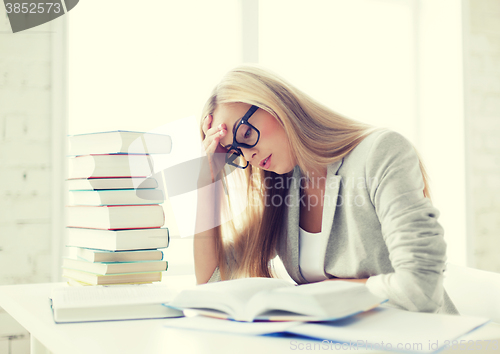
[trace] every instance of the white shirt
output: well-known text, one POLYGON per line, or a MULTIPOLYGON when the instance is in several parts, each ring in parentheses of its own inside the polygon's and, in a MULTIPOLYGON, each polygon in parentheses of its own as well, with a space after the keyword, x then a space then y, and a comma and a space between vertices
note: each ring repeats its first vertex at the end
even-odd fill
POLYGON ((316 233, 310 233, 299 227, 299 267, 302 275, 308 282, 316 282, 328 279, 324 271, 325 254, 329 236, 329 234, 324 232, 316 233))

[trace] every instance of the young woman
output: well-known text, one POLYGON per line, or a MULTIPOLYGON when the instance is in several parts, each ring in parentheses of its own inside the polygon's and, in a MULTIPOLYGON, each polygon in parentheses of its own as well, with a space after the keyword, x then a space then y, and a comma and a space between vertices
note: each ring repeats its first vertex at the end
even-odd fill
POLYGON ((322 281, 345 280, 365 283, 372 292, 388 299, 391 306, 412 311, 458 313, 443 287, 446 245, 443 238, 443 229, 438 222, 439 211, 432 206, 425 170, 415 149, 409 141, 394 131, 372 127, 342 116, 315 101, 276 75, 257 66, 241 66, 229 72, 214 89, 203 110, 201 133, 208 160, 199 178, 197 228, 194 240, 195 271, 198 283, 246 277, 275 277, 271 260, 278 255, 292 279, 299 284, 322 281), (243 212, 236 216, 234 204, 239 200, 247 204, 243 212))

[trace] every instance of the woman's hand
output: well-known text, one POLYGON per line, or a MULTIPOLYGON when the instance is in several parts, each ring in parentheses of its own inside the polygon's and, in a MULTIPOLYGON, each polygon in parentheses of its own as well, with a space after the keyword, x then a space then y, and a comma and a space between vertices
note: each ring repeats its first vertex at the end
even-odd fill
POLYGON ((224 137, 227 133, 226 125, 223 123, 216 127, 212 127, 213 115, 209 115, 204 118, 202 129, 205 134, 205 138, 203 142, 203 147, 207 157, 208 167, 206 164, 202 165, 199 181, 204 185, 215 182, 217 176, 224 166, 225 162, 225 155, 227 151, 225 148, 220 145, 220 139, 224 137))

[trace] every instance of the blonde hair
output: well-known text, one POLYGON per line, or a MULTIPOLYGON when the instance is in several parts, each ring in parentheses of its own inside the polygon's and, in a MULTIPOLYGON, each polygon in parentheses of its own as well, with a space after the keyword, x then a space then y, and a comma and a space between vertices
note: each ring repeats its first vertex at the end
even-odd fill
MULTIPOLYGON (((314 100, 275 74, 256 65, 245 65, 234 68, 226 74, 212 92, 203 109, 202 117, 212 114, 219 104, 244 103, 257 106, 272 115, 283 127, 288 137, 293 157, 302 172, 315 170, 320 167, 325 167, 341 159, 357 146, 364 138, 379 128, 347 118, 314 100)), ((224 196, 226 204, 224 212, 229 214, 228 222, 215 228, 217 257, 222 279, 245 277, 271 277, 270 260, 275 257, 278 238, 284 230, 285 204, 275 205, 266 202, 279 195, 284 198, 288 192, 287 188, 267 188, 264 183, 270 181, 269 185, 274 186, 277 179, 284 177, 272 172, 250 166, 244 170, 237 170, 231 173, 236 183, 241 183, 245 188, 234 189, 246 191, 248 200, 257 201, 248 205, 238 218, 232 215, 232 199, 228 193, 224 196), (236 268, 228 269, 226 257, 229 247, 233 248, 237 262, 236 268)), ((426 172, 420 158, 420 165, 425 187, 423 191, 425 197, 430 198, 426 172)), ((222 181, 228 192, 228 168, 223 172, 222 181)), ((200 126, 202 140, 206 136, 200 126)))

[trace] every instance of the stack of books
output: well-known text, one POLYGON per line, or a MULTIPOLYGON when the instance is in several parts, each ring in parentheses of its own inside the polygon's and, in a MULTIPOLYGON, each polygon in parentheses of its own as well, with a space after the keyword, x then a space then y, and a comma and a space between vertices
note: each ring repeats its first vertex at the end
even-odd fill
POLYGON ((67 245, 70 249, 69 256, 63 259, 63 277, 67 278, 70 285, 106 285, 155 282, 161 280, 162 272, 167 270, 168 265, 160 249, 169 247, 169 229, 164 227, 165 219, 161 204, 165 197, 156 180, 150 176, 154 174, 152 154, 168 154, 171 150, 171 139, 168 135, 123 131, 112 131, 99 133, 75 135, 69 137, 70 145, 69 153, 70 157, 68 178, 69 202, 67 217, 67 245))

